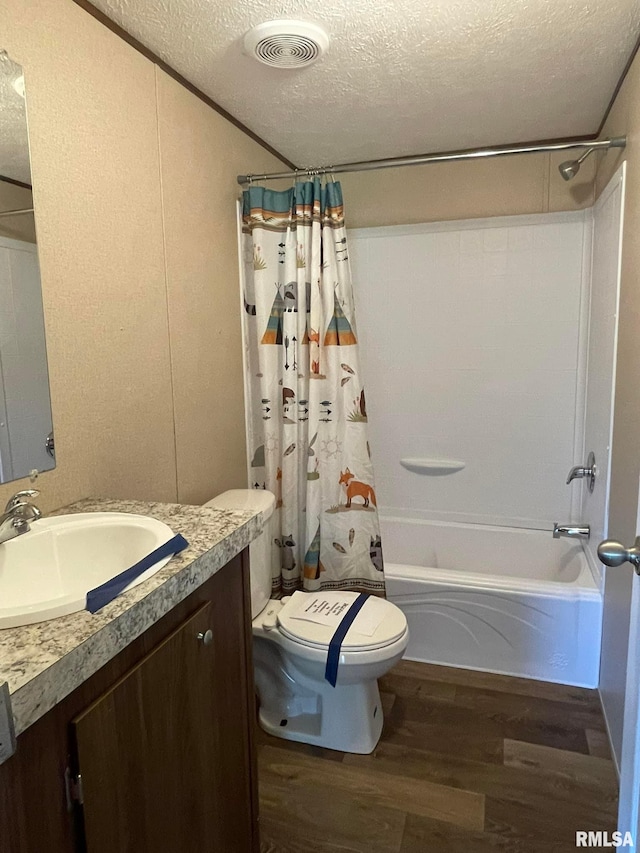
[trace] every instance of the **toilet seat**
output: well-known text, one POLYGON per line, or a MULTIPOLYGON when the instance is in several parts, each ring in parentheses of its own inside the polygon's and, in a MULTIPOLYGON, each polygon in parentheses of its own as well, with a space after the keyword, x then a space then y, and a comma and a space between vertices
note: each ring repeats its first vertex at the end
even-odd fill
MULTIPOLYGON (((357 630, 358 624, 357 617, 347 632, 341 646, 343 652, 373 651, 391 645, 404 636, 407 631, 407 622, 404 613, 394 604, 383 599, 376 599, 376 606, 383 609, 384 617, 372 635, 363 634, 357 630)), ((292 617, 286 601, 277 614, 278 629, 283 635, 292 641, 310 648, 328 650, 329 644, 335 632, 335 628, 321 625, 292 617)))

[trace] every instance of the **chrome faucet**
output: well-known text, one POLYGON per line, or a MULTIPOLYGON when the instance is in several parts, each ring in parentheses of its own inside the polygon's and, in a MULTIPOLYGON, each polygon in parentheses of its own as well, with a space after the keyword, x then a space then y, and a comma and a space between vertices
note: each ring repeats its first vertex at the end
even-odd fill
POLYGON ((8 502, 4 511, 0 516, 0 544, 5 542, 29 531, 31 522, 41 518, 41 512, 35 504, 31 503, 31 499, 39 495, 38 490, 28 489, 19 492, 12 496, 8 502))
POLYGON ((580 526, 572 525, 560 525, 556 522, 553 529, 553 538, 567 537, 572 538, 583 538, 588 540, 590 535, 590 525, 584 525, 580 526))

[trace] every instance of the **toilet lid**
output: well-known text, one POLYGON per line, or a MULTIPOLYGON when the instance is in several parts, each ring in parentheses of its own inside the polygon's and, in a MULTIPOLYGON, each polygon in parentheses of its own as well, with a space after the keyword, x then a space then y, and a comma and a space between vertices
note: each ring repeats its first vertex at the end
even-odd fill
MULTIPOLYGON (((407 629, 405 614, 394 604, 386 600, 372 596, 364 605, 347 632, 341 646, 343 650, 374 650, 391 644, 403 636, 407 629), (358 619, 368 606, 376 607, 384 616, 371 635, 358 631, 358 619)), ((292 604, 296 598, 288 600, 278 613, 278 622, 281 632, 289 638, 307 645, 320 648, 327 648, 337 628, 322 625, 296 618, 291 615, 297 608, 292 604)))

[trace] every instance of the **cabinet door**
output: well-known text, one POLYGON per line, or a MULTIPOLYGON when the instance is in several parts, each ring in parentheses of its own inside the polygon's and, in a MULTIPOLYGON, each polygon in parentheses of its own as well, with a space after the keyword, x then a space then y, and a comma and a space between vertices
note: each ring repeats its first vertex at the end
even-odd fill
POLYGON ((73 722, 79 772, 82 776, 84 821, 87 853, 233 853, 249 853, 252 849, 251 766, 244 622, 241 572, 237 570, 219 572, 220 594, 197 611, 73 722))

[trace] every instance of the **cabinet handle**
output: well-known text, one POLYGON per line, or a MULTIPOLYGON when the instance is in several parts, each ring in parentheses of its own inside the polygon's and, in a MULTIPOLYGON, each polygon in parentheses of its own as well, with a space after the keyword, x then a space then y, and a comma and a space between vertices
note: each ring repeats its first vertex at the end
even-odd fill
POLYGON ((204 632, 200 631, 197 635, 197 639, 202 642, 206 646, 212 645, 213 639, 213 633, 211 629, 209 629, 204 632))

